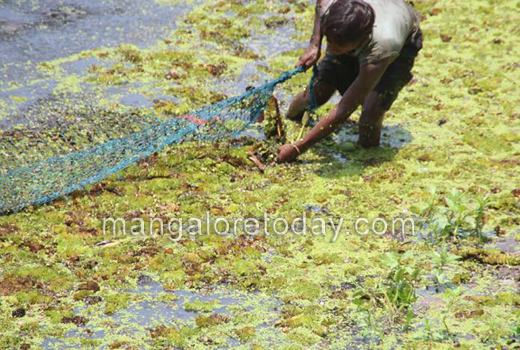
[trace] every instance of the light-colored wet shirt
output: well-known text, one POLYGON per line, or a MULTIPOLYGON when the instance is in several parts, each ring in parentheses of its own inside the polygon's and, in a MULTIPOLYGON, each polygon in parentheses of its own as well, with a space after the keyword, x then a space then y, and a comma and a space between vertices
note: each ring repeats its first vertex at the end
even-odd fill
MULTIPOLYGON (((419 28, 419 18, 413 7, 403 0, 363 0, 371 5, 375 13, 375 21, 372 35, 370 40, 366 45, 347 55, 358 57, 361 65, 368 63, 374 63, 386 58, 399 55, 400 52, 410 35, 419 28)), ((322 21, 331 10, 331 6, 338 0, 323 0, 320 12, 322 21)))

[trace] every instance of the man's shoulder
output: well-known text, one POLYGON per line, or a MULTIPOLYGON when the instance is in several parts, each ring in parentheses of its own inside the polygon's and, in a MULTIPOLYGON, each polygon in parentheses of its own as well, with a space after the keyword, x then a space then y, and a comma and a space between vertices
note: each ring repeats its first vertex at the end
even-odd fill
POLYGON ((376 13, 376 19, 373 30, 371 42, 369 46, 360 57, 360 61, 365 61, 369 63, 376 62, 385 58, 398 55, 407 40, 419 23, 415 11, 404 0, 365 0, 372 5, 376 13))

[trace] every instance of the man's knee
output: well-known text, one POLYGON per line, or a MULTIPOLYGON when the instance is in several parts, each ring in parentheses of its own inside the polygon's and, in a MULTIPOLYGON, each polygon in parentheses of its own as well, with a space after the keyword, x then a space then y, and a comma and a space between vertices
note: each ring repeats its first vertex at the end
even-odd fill
POLYGON ((293 121, 299 121, 301 120, 306 109, 308 104, 308 100, 307 100, 305 92, 300 92, 292 101, 286 114, 286 118, 293 121))
MULTIPOLYGON (((286 118, 290 120, 297 121, 301 121, 303 115, 309 104, 311 99, 308 87, 304 92, 300 92, 294 99, 291 104, 286 114, 286 118)), ((330 85, 318 82, 315 86, 313 90, 314 95, 315 107, 319 107, 326 103, 331 98, 335 91, 334 87, 330 85)))
MULTIPOLYGON (((317 106, 321 106, 329 101, 333 94, 335 93, 336 89, 334 86, 323 82, 324 83, 317 83, 315 87, 314 88, 314 100, 317 105, 317 106)), ((309 102, 310 100, 310 91, 309 93, 309 102)))

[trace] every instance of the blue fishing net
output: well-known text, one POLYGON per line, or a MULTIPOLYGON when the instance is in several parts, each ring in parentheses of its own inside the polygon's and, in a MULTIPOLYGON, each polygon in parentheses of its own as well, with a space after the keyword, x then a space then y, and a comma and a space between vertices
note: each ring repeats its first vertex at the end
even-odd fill
MULTIPOLYGON (((236 137, 249 125, 257 120, 271 98, 275 88, 279 84, 286 81, 304 70, 300 68, 283 74, 278 78, 260 87, 252 89, 240 96, 224 100, 187 115, 164 119, 151 117, 142 119, 125 137, 114 138, 93 146, 66 153, 59 149, 60 142, 67 141, 68 133, 61 133, 51 140, 43 141, 44 145, 27 143, 22 146, 10 138, 0 139, 0 153, 6 157, 0 169, 0 213, 4 214, 17 211, 32 205, 40 205, 82 189, 86 186, 99 182, 133 164, 170 145, 193 141, 206 141, 221 140, 236 137), (34 152, 25 156, 25 151, 20 158, 13 156, 25 147, 37 147, 44 148, 46 152, 34 152)), ((118 125, 124 130, 126 122, 120 121, 118 125)), ((84 139, 92 137, 86 129, 84 139)), ((120 130, 112 133, 117 134, 120 130)))

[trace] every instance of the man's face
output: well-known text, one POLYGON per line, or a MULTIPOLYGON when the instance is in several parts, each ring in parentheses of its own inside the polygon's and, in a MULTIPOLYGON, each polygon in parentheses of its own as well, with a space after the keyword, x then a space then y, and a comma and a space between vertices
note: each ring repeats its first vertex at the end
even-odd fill
POLYGON ((341 55, 346 54, 357 49, 358 46, 359 48, 359 43, 340 44, 338 44, 328 41, 327 43, 327 47, 330 52, 334 55, 338 56, 341 55))
POLYGON ((355 50, 362 46, 370 40, 370 37, 367 35, 365 38, 358 43, 338 44, 331 41, 327 40, 327 45, 328 49, 332 54, 337 56, 340 55, 346 54, 355 50))

